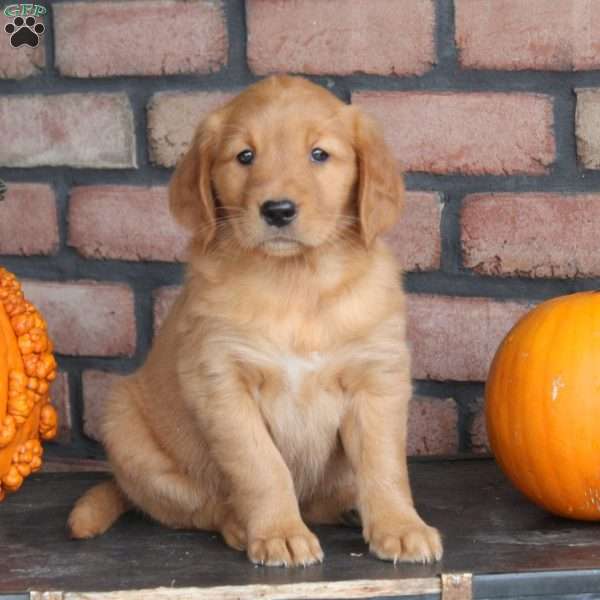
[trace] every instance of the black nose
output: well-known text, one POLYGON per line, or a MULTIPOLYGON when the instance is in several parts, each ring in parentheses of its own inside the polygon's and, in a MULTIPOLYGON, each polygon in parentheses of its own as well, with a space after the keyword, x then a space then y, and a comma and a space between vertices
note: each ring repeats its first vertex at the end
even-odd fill
POLYGON ((287 199, 281 200, 269 200, 263 203, 260 208, 260 214, 267 224, 280 228, 286 226, 294 220, 297 214, 297 208, 295 203, 287 199))

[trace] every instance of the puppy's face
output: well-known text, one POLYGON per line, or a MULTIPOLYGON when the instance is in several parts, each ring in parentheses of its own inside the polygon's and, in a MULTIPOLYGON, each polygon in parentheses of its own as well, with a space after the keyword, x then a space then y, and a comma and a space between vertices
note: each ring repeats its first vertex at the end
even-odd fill
POLYGON ((213 182, 218 199, 230 221, 236 240, 243 248, 258 249, 269 255, 286 256, 302 252, 304 248, 318 246, 342 233, 351 222, 347 217, 357 174, 357 164, 348 129, 343 122, 343 104, 326 92, 312 88, 299 90, 287 89, 275 94, 255 94, 248 100, 236 104, 227 116, 213 166, 213 182))
POLYGON ((355 109, 344 104, 324 89, 303 79, 287 77, 272 77, 250 88, 220 110, 210 115, 200 127, 191 148, 179 165, 172 182, 170 198, 173 213, 207 243, 215 239, 226 239, 239 249, 276 257, 293 256, 328 243, 361 235, 366 244, 395 221, 402 195, 402 185, 393 160, 373 124, 355 109))

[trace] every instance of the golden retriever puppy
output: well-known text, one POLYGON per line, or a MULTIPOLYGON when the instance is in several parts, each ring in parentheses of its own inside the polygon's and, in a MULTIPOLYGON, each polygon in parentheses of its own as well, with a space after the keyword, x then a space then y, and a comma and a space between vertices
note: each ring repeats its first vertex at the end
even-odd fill
POLYGON ((220 531, 228 545, 246 551, 251 562, 268 565, 310 565, 324 558, 318 540, 305 523, 339 523, 348 511, 358 510, 369 549, 382 560, 427 562, 442 556, 439 532, 423 523, 412 503, 405 455, 407 410, 411 394, 410 363, 405 337, 405 302, 396 261, 378 236, 395 223, 403 200, 403 185, 395 163, 375 124, 355 107, 346 105, 326 90, 302 78, 279 76, 262 80, 207 117, 199 127, 188 152, 179 162, 169 187, 172 214, 193 233, 184 288, 159 333, 142 369, 118 383, 106 403, 102 432, 115 479, 92 488, 77 502, 68 520, 73 538, 88 538, 104 532, 123 512, 135 506, 167 526, 220 531))

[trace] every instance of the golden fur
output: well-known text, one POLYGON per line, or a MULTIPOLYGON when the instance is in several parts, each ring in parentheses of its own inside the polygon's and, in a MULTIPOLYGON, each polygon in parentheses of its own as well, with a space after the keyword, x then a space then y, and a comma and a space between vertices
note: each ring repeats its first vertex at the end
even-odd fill
POLYGON ((133 505, 167 526, 219 530, 230 547, 246 550, 251 561, 269 565, 305 565, 323 560, 319 542, 304 523, 339 523, 347 511, 359 510, 365 539, 378 557, 389 560, 428 561, 440 558, 442 551, 438 532, 424 523, 413 508, 405 456, 407 408, 411 392, 409 356, 405 339, 405 301, 395 260, 378 237, 397 220, 403 195, 402 179, 376 125, 355 107, 347 106, 324 89, 301 78, 278 76, 261 81, 203 120, 169 187, 173 216, 193 232, 185 286, 158 335, 143 368, 117 385, 106 402, 103 437, 115 480, 93 488, 77 502, 68 521, 73 538, 86 538, 104 532, 120 514, 133 505), (291 198, 299 208, 297 219, 281 231, 267 225, 259 216, 259 206, 268 199, 291 198), (247 147, 257 156, 251 165, 240 165, 235 156, 247 147), (324 163, 311 162, 311 149, 321 147, 331 155, 324 163))

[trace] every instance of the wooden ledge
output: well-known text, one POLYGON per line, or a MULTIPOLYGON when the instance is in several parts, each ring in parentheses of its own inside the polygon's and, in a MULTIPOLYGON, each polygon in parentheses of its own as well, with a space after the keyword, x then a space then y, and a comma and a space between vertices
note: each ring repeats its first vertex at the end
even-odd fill
POLYGON ((0 600, 140 600, 154 597, 163 600, 251 600, 305 600, 374 598, 466 600, 538 596, 549 598, 600 593, 600 524, 570 521, 553 517, 528 502, 508 484, 492 460, 441 460, 410 464, 415 499, 423 517, 443 532, 445 547, 444 561, 433 565, 397 564, 383 563, 370 555, 359 530, 341 527, 323 527, 315 529, 325 551, 324 564, 303 569, 268 568, 251 565, 242 554, 227 548, 216 533, 168 530, 134 513, 125 516, 106 534, 96 539, 78 542, 67 539, 64 522, 74 501, 86 488, 109 475, 102 472, 44 473, 30 477, 22 489, 0 505, 0 600))

